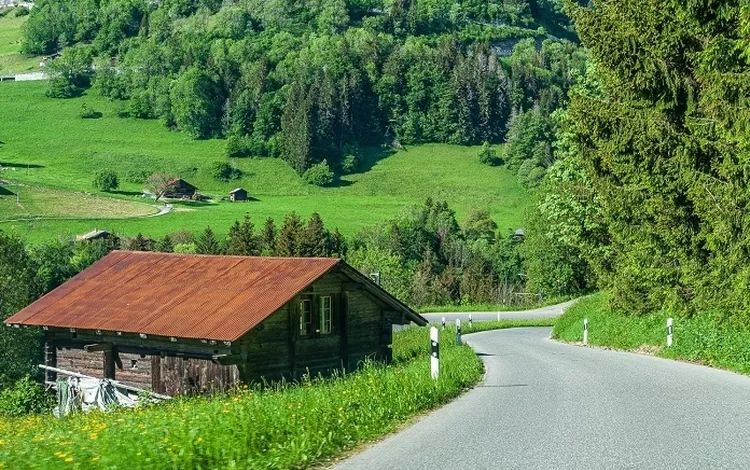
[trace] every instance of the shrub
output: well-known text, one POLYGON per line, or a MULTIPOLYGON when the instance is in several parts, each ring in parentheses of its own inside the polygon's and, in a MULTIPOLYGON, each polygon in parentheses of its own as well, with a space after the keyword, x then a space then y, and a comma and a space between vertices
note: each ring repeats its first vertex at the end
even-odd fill
POLYGON ((226 182, 232 180, 240 178, 242 174, 241 170, 232 166, 226 162, 217 162, 212 165, 211 170, 211 174, 215 179, 226 182))
POLYGON ((45 391, 43 387, 31 379, 30 377, 26 376, 0 392, 0 415, 11 416, 21 416, 31 414, 38 414, 48 412, 53 407, 53 397, 45 391))
POLYGON ((20 17, 29 15, 30 11, 26 7, 20 6, 18 6, 12 10, 12 16, 16 17, 20 17))
POLYGON ((332 184, 334 180, 334 174, 325 160, 310 167, 303 175, 303 180, 309 184, 320 186, 328 186, 332 184))
POLYGON ((502 164, 502 159, 498 157, 494 149, 490 146, 489 142, 485 141, 478 155, 480 162, 486 165, 493 166, 497 166, 502 164))
POLYGON ((230 158, 236 158, 249 157, 253 155, 252 148, 253 144, 249 138, 235 135, 231 135, 226 139, 225 150, 226 156, 230 158))
POLYGON ((197 247, 195 243, 179 243, 174 245, 173 249, 175 254, 176 253, 189 254, 193 254, 197 253, 197 247))
POLYGON ((356 155, 350 154, 345 156, 342 162, 341 168, 343 174, 350 174, 354 173, 358 170, 359 164, 359 159, 356 155))
POLYGON ((84 119, 97 119, 102 117, 102 113, 93 109, 89 107, 84 103, 82 106, 79 116, 84 119))
POLYGON ((95 175, 93 182, 93 187, 98 190, 103 191, 111 191, 117 189, 119 186, 119 180, 117 175, 114 171, 110 170, 99 170, 95 175))

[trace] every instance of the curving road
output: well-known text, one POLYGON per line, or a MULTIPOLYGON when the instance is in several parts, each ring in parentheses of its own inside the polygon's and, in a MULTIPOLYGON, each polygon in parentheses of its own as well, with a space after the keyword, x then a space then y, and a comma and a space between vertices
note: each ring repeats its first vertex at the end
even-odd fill
POLYGON ((559 316, 571 305, 577 301, 575 299, 567 302, 563 303, 530 310, 495 312, 480 312, 462 313, 448 312, 444 313, 438 312, 426 313, 420 314, 424 317, 431 323, 437 324, 441 322, 443 317, 445 318, 447 323, 455 323, 456 318, 460 318, 463 322, 467 321, 470 313, 473 321, 484 321, 502 319, 538 319, 555 318, 559 316))
POLYGON ((700 366, 628 353, 570 346, 549 340, 550 328, 525 328, 477 333, 465 337, 485 362, 487 372, 483 383, 444 407, 420 419, 412 425, 336 466, 340 469, 520 469, 616 468, 657 469, 750 468, 750 378, 700 366))

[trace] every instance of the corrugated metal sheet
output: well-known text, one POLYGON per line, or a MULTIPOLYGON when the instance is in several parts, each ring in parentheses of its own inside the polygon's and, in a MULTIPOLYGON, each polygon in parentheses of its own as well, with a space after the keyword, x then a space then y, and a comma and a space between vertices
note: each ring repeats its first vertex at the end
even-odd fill
POLYGON ((325 258, 282 258, 188 255, 144 252, 114 251, 53 291, 6 320, 7 324, 15 324, 136 333, 187 338, 232 341, 236 340, 284 305, 306 287, 336 266, 340 260, 325 258))

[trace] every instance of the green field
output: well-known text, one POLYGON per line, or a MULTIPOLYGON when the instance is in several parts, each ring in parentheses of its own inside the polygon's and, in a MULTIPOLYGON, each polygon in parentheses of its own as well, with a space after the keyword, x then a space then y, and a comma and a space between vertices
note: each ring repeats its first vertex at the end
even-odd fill
POLYGON ((26 57, 20 53, 22 33, 22 27, 28 16, 16 17, 10 17, 13 15, 8 15, 0 19, 0 75, 22 72, 39 69, 40 57, 26 57))
POLYGON ((210 166, 217 161, 225 161, 223 140, 193 140, 183 134, 170 131, 157 121, 121 118, 116 115, 117 104, 92 94, 78 98, 63 100, 44 97, 44 82, 0 83, 0 167, 0 180, 72 191, 91 191, 91 183, 96 170, 107 168, 119 172, 122 186, 114 198, 130 202, 141 201, 142 184, 124 181, 128 171, 166 171, 182 177, 196 185, 200 191, 219 200, 233 187, 244 186, 257 201, 233 204, 225 201, 211 204, 179 206, 175 212, 160 217, 125 220, 42 220, 0 223, 0 229, 9 230, 34 241, 86 232, 94 227, 109 229, 128 236, 140 232, 154 237, 179 230, 197 231, 208 225, 221 232, 247 212, 258 223, 268 216, 279 219, 292 210, 305 217, 317 210, 330 228, 337 227, 345 234, 351 234, 361 228, 394 216, 408 206, 421 203, 428 197, 447 200, 462 221, 472 208, 488 209, 502 230, 520 227, 527 196, 513 174, 504 169, 485 166, 476 161, 477 148, 436 144, 411 147, 390 155, 377 149, 368 149, 363 172, 345 177, 337 187, 319 188, 305 184, 286 163, 278 159, 236 159, 232 162, 244 172, 240 180, 222 182, 210 177, 210 166), (100 119, 84 120, 79 115, 83 103, 104 114, 100 119))

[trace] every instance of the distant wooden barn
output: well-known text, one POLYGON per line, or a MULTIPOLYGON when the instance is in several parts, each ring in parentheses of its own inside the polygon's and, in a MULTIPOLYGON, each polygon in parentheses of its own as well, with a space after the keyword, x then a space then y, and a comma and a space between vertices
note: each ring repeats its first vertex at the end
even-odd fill
POLYGON ((237 188, 231 191, 230 190, 229 197, 230 201, 234 202, 239 201, 244 201, 248 199, 248 192, 242 188, 237 188))
POLYGON ((169 198, 192 198, 196 193, 198 188, 184 180, 180 178, 178 178, 170 182, 169 189, 165 192, 164 197, 169 198))
POLYGON ((101 230, 96 229, 76 237, 76 241, 88 241, 105 239, 109 239, 113 238, 113 234, 105 230, 101 230))
MULTIPOLYGON (((366 358, 391 361, 392 325, 414 322, 423 326, 427 321, 342 260, 323 258, 283 258, 187 255, 143 252, 114 251, 58 288, 6 320, 7 325, 41 327, 45 330, 46 364, 94 376, 116 378, 125 383, 168 394, 191 393, 231 387, 238 382, 251 382, 261 379, 298 378, 302 375, 354 369, 366 358)), ((55 374, 48 372, 48 380, 55 380, 55 374)))

